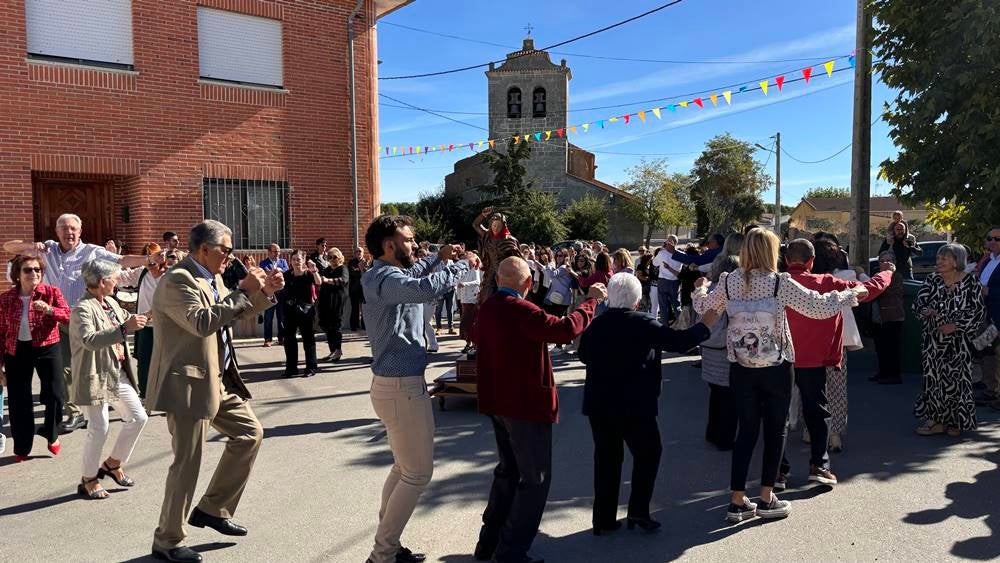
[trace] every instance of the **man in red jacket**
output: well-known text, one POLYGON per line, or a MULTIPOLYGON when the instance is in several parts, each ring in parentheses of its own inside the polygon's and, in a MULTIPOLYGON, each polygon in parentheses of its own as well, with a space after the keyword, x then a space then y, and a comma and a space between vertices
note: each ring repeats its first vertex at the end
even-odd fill
MULTIPOLYGON (((828 408, 826 389, 826 367, 842 368, 843 359, 843 315, 839 314, 827 319, 811 319, 786 307, 786 314, 794 349, 795 382, 801 394, 803 415, 811 440, 810 471, 808 480, 831 486, 837 484, 837 477, 830 470, 828 443, 830 414, 828 408)), ((811 274, 816 253, 813 244, 805 239, 796 239, 788 244, 785 254, 788 272, 794 280, 803 286, 821 293, 845 290, 859 285, 865 287, 869 293, 859 301, 869 301, 877 297, 888 287, 892 279, 892 271, 882 272, 864 283, 839 279, 830 274, 811 274)), ((787 459, 783 458, 778 482, 785 483, 789 467, 787 459)))
POLYGON ((499 458, 475 554, 477 560, 494 560, 498 562, 536 562, 526 554, 537 532, 550 486, 552 440, 552 425, 558 421, 558 398, 547 344, 568 344, 583 332, 593 319, 597 305, 607 297, 606 287, 600 283, 591 286, 587 298, 579 308, 565 317, 551 316, 524 298, 532 284, 531 273, 527 263, 520 257, 510 257, 501 262, 497 273, 498 291, 480 306, 475 329, 476 337, 479 411, 491 418, 497 443, 499 458))

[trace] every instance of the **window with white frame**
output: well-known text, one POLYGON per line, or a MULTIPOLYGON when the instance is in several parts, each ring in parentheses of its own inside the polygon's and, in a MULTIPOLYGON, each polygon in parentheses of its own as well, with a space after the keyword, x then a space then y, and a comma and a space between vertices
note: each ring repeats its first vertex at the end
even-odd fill
POLYGON ((37 59, 129 69, 133 69, 132 0, 24 0, 28 57, 37 59))
POLYGON ((204 79, 217 80, 242 84, 281 88, 283 83, 282 25, 281 21, 199 6, 197 9, 200 77, 204 79))
POLYGON ((290 244, 288 209, 289 187, 287 182, 280 181, 203 178, 203 201, 205 218, 219 221, 228 226, 233 232, 233 246, 237 249, 264 249, 273 242, 286 249, 290 244))

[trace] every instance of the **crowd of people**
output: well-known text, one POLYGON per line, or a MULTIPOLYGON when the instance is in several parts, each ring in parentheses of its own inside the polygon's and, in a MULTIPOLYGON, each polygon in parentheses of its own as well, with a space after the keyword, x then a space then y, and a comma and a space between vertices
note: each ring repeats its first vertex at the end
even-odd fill
MULTIPOLYGON (((619 529, 618 500, 625 447, 634 459, 625 526, 653 532, 660 526, 650 510, 662 448, 657 422, 663 352, 701 356, 696 364, 709 388, 705 441, 732 453, 727 521, 788 517, 792 503, 778 498, 792 473, 784 442, 801 420, 803 440, 810 444, 807 481, 836 486, 830 452, 843 451, 848 419, 846 352, 862 348, 862 326, 873 326, 878 361, 877 384, 901 384, 905 282, 912 278, 911 256, 920 251, 901 214, 889 225, 875 274, 850 266, 837 238, 827 233, 785 242, 758 226, 684 245, 672 235, 659 247, 611 250, 598 241, 547 246, 518 242, 501 213, 488 207, 475 220, 478 250, 458 244, 419 242, 409 217, 384 215, 373 220, 351 260, 319 238, 314 253, 271 246, 259 267, 252 258, 235 259, 232 231, 211 219, 193 226, 183 252, 174 232, 134 256, 82 242, 82 220, 69 213, 56 220, 57 241, 9 241, 11 289, 0 295, 2 363, 15 461, 29 461, 35 435, 44 438, 53 457, 62 453, 59 435, 86 427, 77 494, 93 501, 111 497, 100 481, 107 478, 124 488, 137 484, 125 468, 152 411, 165 412, 174 458, 167 475, 159 524, 153 535, 153 556, 170 561, 199 562, 203 556, 186 546, 185 522, 236 537, 248 532, 232 520, 264 436, 237 363, 232 326, 237 320, 258 318, 264 325, 264 346, 272 346, 275 326, 286 356, 285 377, 317 374, 316 329, 326 332, 330 362, 343 357, 343 318, 351 331, 364 329, 371 348, 371 406, 385 427, 394 463, 383 487, 371 563, 411 563, 426 558, 400 544, 405 527, 433 473, 435 424, 425 376, 429 354, 439 351, 437 333, 455 334, 456 309, 463 356, 476 361, 479 411, 491 420, 498 457, 474 554, 477 560, 527 562, 546 504, 552 471, 552 427, 561 415, 551 356, 577 356, 586 371, 582 414, 588 418, 594 444, 593 534, 604 535, 619 529), (202 500, 192 507, 205 436, 210 425, 229 440, 202 500), (758 496, 746 491, 751 459, 758 440, 764 442, 758 496), (124 284, 137 288, 136 313, 129 313, 115 299, 124 284), (109 454, 103 453, 110 431, 109 407, 121 416, 121 430, 109 454), (36 372, 41 383, 42 426, 35 425, 32 383, 36 372), (298 338, 305 348, 305 371, 298 372, 298 338), (872 318, 857 322, 860 303, 868 303, 872 318)), ((937 251, 936 271, 923 280, 911 302, 921 326, 922 383, 914 405, 918 435, 957 435, 976 428, 976 403, 1000 407, 1000 353, 996 325, 1000 319, 1000 227, 986 233, 984 258, 971 268, 966 247, 948 243, 937 251)))

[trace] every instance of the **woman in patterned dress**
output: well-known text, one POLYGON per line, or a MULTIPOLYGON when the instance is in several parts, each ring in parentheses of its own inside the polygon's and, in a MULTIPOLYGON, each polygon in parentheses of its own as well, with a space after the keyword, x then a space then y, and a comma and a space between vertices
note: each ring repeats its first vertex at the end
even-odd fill
POLYGON ((496 274, 500 262, 507 257, 521 255, 516 238, 512 236, 507 226, 507 218, 492 207, 487 207, 473 220, 473 228, 480 239, 480 250, 482 262, 483 273, 478 300, 480 305, 496 292, 497 287, 496 274))
POLYGON ((971 378, 972 374, 973 352, 970 337, 975 336, 983 324, 986 313, 981 287, 975 277, 963 273, 967 255, 962 245, 950 244, 941 247, 937 253, 936 272, 926 278, 913 303, 914 310, 922 319, 922 355, 923 383, 914 408, 915 417, 925 420, 916 433, 927 436, 946 432, 951 436, 958 436, 964 430, 975 429, 977 425, 971 378))

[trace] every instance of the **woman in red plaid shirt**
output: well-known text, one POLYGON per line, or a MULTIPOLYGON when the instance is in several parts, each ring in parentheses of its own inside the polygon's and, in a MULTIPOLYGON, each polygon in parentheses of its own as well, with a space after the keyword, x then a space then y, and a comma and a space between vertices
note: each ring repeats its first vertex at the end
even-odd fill
POLYGON ((2 362, 6 375, 9 398, 10 423, 14 445, 15 462, 28 460, 35 432, 31 384, 33 371, 37 371, 41 382, 40 400, 45 406, 44 424, 36 433, 47 440, 49 452, 57 456, 61 450, 57 427, 62 417, 63 391, 58 343, 60 339, 58 323, 68 324, 70 310, 59 289, 42 283, 45 266, 38 258, 20 255, 12 261, 10 273, 14 287, 0 296, 0 343, 3 347, 2 362))

